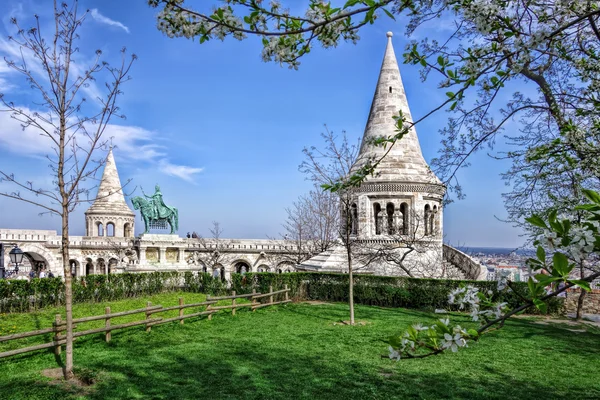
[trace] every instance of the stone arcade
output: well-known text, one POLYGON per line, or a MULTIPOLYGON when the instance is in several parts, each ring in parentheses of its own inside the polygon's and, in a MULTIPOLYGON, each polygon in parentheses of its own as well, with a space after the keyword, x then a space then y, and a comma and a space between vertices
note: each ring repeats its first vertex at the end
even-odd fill
MULTIPOLYGON (((85 212, 86 224, 86 236, 70 236, 70 265, 75 276, 129 272, 169 271, 203 271, 228 280, 233 272, 257 271, 286 272, 300 270, 344 272, 344 252, 339 248, 318 255, 298 265, 290 261, 298 249, 289 242, 274 240, 221 239, 217 241, 192 238, 182 238, 175 234, 143 234, 134 238, 135 214, 125 201, 112 150, 110 149, 95 203, 85 212)), ((416 131, 413 127, 401 140, 394 145, 378 167, 376 175, 370 178, 354 193, 350 213, 352 237, 361 243, 374 245, 398 242, 396 253, 408 251, 401 241, 410 237, 417 245, 425 245, 426 249, 409 255, 407 262, 414 265, 419 263, 444 269, 442 257, 455 265, 462 275, 474 279, 483 278, 485 269, 465 255, 443 244, 442 203, 445 187, 430 169, 422 155, 416 131)), ((388 33, 388 42, 358 159, 353 168, 358 169, 367 162, 382 155, 385 149, 371 144, 369 139, 395 134, 395 117, 400 110, 408 121, 412 121, 392 43, 392 34, 388 33)), ((59 276, 63 274, 60 250, 61 238, 56 231, 0 229, 0 243, 16 243, 25 253, 27 261, 21 270, 23 275, 31 268, 45 268, 59 276)), ((402 271, 388 264, 379 262, 371 264, 359 272, 389 275, 405 275, 402 271)), ((7 253, 4 265, 10 266, 7 253)))

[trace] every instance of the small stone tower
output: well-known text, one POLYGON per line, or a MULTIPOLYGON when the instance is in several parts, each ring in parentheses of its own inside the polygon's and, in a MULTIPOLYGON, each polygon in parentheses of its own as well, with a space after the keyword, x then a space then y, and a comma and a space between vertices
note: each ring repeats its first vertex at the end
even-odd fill
POLYGON ((382 136, 393 136, 396 132, 394 116, 398 116, 400 110, 410 123, 412 119, 392 43, 392 32, 387 32, 388 41, 359 155, 353 167, 353 171, 363 166, 370 160, 378 159, 385 153, 390 150, 376 169, 374 176, 370 176, 357 190, 355 203, 351 206, 352 232, 358 238, 384 240, 391 235, 404 235, 408 238, 438 242, 441 257, 442 235, 442 201, 446 188, 431 170, 423 157, 416 131, 414 127, 401 139, 393 145, 391 149, 372 145, 370 140, 382 136))
POLYGON ((134 228, 135 214, 129 207, 126 202, 114 159, 112 147, 108 154, 105 166, 96 199, 90 208, 85 212, 86 222, 86 236, 91 237, 104 237, 108 236, 133 238, 134 234, 134 228))

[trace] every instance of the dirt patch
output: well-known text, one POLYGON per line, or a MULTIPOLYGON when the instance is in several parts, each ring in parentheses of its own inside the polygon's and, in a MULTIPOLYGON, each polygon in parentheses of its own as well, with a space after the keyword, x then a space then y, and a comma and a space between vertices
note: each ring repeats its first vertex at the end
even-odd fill
MULTIPOLYGON (((355 326, 364 326, 370 323, 371 322, 363 321, 355 321, 354 327, 355 326)), ((341 321, 333 323, 333 325, 351 325, 349 320, 345 320, 347 321, 341 321)))
POLYGON ((302 303, 312 305, 332 305, 332 303, 325 302, 321 301, 305 301, 302 303))
POLYGON ((71 380, 65 381, 62 368, 53 368, 51 369, 46 369, 42 371, 42 375, 51 379, 50 384, 60 386, 66 391, 76 393, 83 393, 81 392, 89 393, 96 381, 96 375, 91 373, 87 370, 83 371, 79 370, 75 371, 75 375, 71 380))
POLYGON ((595 325, 593 322, 591 323, 587 321, 577 321, 565 319, 556 319, 549 318, 545 319, 531 321, 536 324, 547 325, 564 325, 568 326, 563 329, 576 333, 582 333, 587 331, 586 327, 591 325, 595 325))

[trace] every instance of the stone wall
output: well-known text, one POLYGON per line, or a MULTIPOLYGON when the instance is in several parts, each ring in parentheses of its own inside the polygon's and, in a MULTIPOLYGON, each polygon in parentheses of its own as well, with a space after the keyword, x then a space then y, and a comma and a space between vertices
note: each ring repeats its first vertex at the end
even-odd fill
MULTIPOLYGON (((593 314, 600 315, 600 289, 592 289, 592 291, 587 293, 584 298, 583 305, 583 310, 582 310, 584 314, 593 314)), ((568 290, 565 305, 567 313, 575 313, 577 309, 577 304, 580 293, 579 290, 568 290)))
POLYGON ((443 259, 463 272, 466 279, 477 280, 486 280, 487 276, 487 272, 486 268, 469 256, 459 250, 448 245, 444 244, 443 247, 443 259))

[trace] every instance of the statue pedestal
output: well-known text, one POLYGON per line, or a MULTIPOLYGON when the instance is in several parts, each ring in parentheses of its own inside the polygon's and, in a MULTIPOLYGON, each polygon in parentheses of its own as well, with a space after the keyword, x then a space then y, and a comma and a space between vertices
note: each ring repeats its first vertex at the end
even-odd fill
POLYGON ((177 241, 183 239, 176 234, 160 234, 148 233, 144 233, 139 236, 139 240, 142 241, 177 241))

